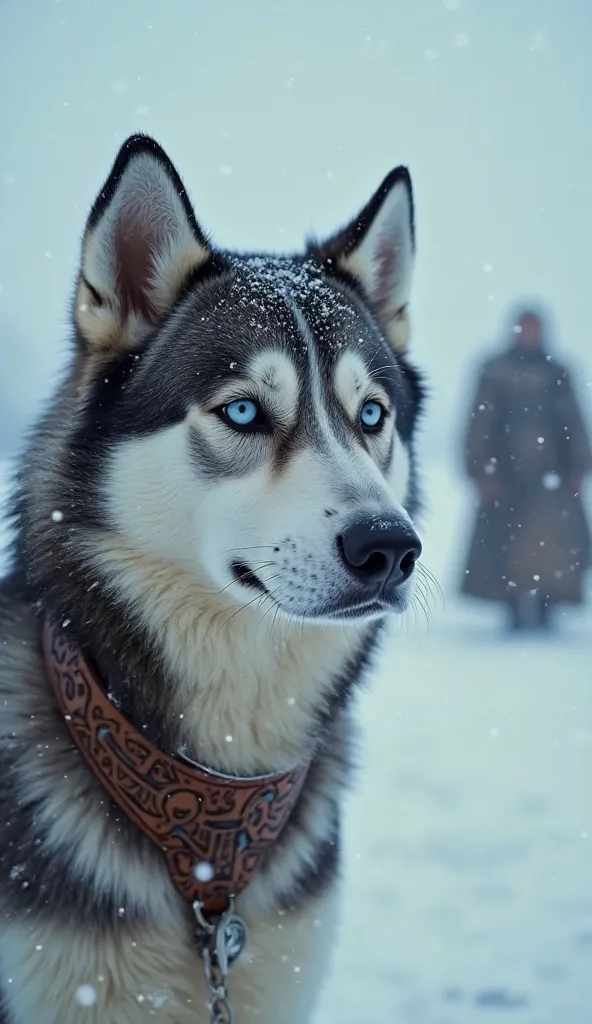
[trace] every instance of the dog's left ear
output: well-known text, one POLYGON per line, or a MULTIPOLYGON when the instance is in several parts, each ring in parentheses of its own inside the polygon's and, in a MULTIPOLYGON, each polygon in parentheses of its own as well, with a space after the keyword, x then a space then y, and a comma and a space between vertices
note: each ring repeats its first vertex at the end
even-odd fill
POLYGON ((408 306, 410 295, 415 252, 414 211, 411 178, 406 167, 398 167, 387 176, 368 204, 350 224, 324 243, 311 242, 308 253, 326 266, 328 271, 345 274, 359 286, 395 350, 402 351, 407 347, 409 331, 408 306))

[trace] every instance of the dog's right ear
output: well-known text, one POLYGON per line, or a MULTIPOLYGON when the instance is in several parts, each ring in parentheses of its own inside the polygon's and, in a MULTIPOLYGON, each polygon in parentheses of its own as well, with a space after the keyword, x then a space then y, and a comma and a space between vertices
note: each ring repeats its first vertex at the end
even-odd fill
POLYGON ((309 242, 309 253, 330 272, 335 271, 345 273, 359 288, 371 307, 395 351, 402 352, 406 349, 409 336, 408 305, 410 298, 415 252, 414 206, 411 180, 407 167, 399 166, 390 173, 361 212, 350 224, 323 243, 309 242))
POLYGON ((137 347, 173 304, 189 275, 204 266, 212 257, 212 251, 197 222, 180 177, 160 146, 149 137, 138 135, 129 138, 121 147, 110 174, 91 211, 83 238, 81 266, 75 302, 75 320, 83 343, 91 351, 104 353, 137 347))

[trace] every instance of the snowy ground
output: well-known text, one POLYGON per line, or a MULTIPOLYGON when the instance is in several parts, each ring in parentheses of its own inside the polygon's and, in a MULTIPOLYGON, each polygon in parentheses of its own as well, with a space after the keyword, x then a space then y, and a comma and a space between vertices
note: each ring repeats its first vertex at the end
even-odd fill
POLYGON ((501 639, 495 612, 462 606, 454 600, 454 548, 465 537, 461 511, 467 496, 443 466, 429 471, 432 511, 427 530, 425 560, 448 592, 445 609, 434 600, 431 628, 420 619, 397 631, 369 691, 360 702, 360 717, 365 729, 363 765, 347 812, 344 916, 341 940, 316 1024, 469 1024, 515 1020, 521 1024, 590 1024, 592 1017, 592 807, 589 791, 592 772, 592 612, 586 610, 567 617, 557 638, 531 641, 501 639))

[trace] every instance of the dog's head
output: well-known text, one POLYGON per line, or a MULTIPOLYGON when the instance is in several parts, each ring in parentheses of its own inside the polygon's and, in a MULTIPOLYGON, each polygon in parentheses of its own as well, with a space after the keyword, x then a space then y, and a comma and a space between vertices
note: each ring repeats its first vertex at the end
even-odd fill
POLYGON ((414 246, 412 187, 407 170, 399 167, 388 176, 359 217, 325 243, 310 242, 304 255, 291 257, 239 256, 215 250, 199 226, 180 178, 161 149, 149 138, 135 136, 125 143, 91 213, 85 234, 74 312, 79 348, 79 389, 83 405, 71 451, 86 453, 86 474, 94 475, 92 523, 115 533, 140 554, 184 567, 204 587, 237 609, 251 601, 293 619, 341 622, 347 618, 365 619, 407 607, 420 544, 412 522, 416 502, 411 442, 421 395, 419 379, 405 359, 414 246))

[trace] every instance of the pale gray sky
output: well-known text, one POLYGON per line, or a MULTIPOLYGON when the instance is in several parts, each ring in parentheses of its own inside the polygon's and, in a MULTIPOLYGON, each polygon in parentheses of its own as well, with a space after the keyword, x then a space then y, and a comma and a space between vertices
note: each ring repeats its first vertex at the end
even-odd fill
POLYGON ((589 307, 592 225, 592 60, 592 0, 281 0, 167 0, 1 0, 0 15, 0 449, 10 450, 59 368, 67 332, 66 315, 86 213, 124 136, 138 129, 151 133, 166 147, 185 180, 202 223, 223 246, 281 248, 296 247, 308 231, 329 232, 356 212, 394 164, 410 165, 416 190, 419 247, 414 307, 416 356, 430 373, 435 394, 428 423, 430 447, 451 445, 456 439, 467 371, 482 345, 493 337, 507 302, 520 292, 547 297, 556 311, 561 341, 583 372, 581 395, 591 397, 592 345, 589 307))

